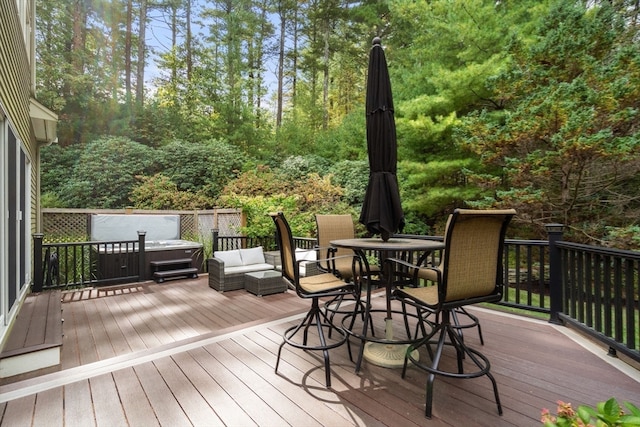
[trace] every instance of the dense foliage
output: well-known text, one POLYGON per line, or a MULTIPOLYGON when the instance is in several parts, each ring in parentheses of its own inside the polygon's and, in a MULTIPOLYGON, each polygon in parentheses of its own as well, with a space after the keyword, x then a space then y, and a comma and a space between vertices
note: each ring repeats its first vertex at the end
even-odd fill
POLYGON ((332 184, 329 176, 321 177, 316 173, 311 173, 301 176, 296 169, 273 171, 266 167, 261 167, 256 170, 248 171, 236 180, 229 183, 219 201, 223 207, 242 208, 247 218, 248 225, 244 231, 249 235, 258 236, 271 235, 273 227, 271 219, 264 213, 285 212, 288 218, 293 232, 299 236, 315 236, 315 214, 341 213, 350 212, 349 206, 342 201, 342 189, 332 184))
MULTIPOLYGON (((630 41, 624 18, 607 5, 588 11, 560 1, 538 25, 534 42, 525 47, 517 40, 510 47, 512 66, 495 78, 494 98, 502 107, 467 116, 465 133, 459 141, 482 157, 485 164, 501 171, 501 178, 492 199, 482 201, 481 205, 507 204, 521 211, 520 217, 535 221, 539 227, 544 222, 560 221, 593 239, 604 235, 604 227, 624 226, 639 216, 640 208, 635 190, 640 183, 637 175, 639 163, 640 45, 630 41)), ((482 179, 489 186, 490 180, 482 179)))
POLYGON ((424 3, 401 0, 338 1, 334 0, 203 0, 55 1, 38 0, 38 99, 60 114, 59 145, 42 149, 43 205, 75 207, 205 208, 213 206, 242 206, 252 219, 246 231, 257 234, 272 226, 265 214, 272 210, 284 210, 299 233, 312 233, 315 212, 350 212, 357 218, 367 180, 367 160, 363 105, 368 52, 373 36, 382 37, 392 80, 399 145, 398 173, 408 233, 439 232, 448 212, 457 207, 516 207, 519 213, 511 232, 521 237, 542 237, 545 222, 566 223, 571 239, 637 249, 639 168, 640 49, 637 0, 432 0, 424 3), (151 80, 145 74, 152 66, 159 71, 151 80), (162 41, 148 35, 166 34, 162 41))

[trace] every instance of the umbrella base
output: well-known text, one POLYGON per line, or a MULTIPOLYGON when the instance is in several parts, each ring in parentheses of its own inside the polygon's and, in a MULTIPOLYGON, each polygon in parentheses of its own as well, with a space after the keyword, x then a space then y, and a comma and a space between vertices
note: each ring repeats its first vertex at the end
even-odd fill
MULTIPOLYGON (((365 343, 365 345, 363 358, 374 365, 389 368, 402 368, 404 365, 405 355, 409 345, 405 344, 387 344, 371 342, 365 343)), ((416 349, 411 353, 412 359, 419 360, 419 354, 416 349)))

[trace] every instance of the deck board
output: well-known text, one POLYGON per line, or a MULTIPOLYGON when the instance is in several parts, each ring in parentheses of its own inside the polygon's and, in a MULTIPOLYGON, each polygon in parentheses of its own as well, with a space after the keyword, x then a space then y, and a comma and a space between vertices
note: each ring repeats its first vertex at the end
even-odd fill
POLYGON ((191 352, 186 352, 175 355, 172 357, 183 373, 199 392, 213 410, 215 417, 212 416, 209 425, 233 425, 246 426, 257 425, 246 414, 215 380, 215 377, 209 374, 200 364, 191 352))
POLYGON ((177 402, 185 413, 192 425, 199 426, 214 426, 223 424, 207 401, 202 396, 194 385, 182 371, 180 366, 171 358, 162 358, 153 363, 158 370, 177 402))
POLYGON ((26 348, 31 348, 45 345, 59 345, 62 337, 60 317, 61 304, 59 291, 53 291, 51 292, 30 294, 25 299, 18 316, 18 321, 16 321, 4 347, 3 352, 19 351, 26 348))
POLYGON ((171 389, 166 384, 156 366, 152 363, 146 363, 136 366, 134 369, 140 381, 145 394, 155 412, 158 421, 160 425, 171 426, 179 426, 190 425, 189 420, 177 401, 173 398, 171 389))
POLYGON ((160 425, 156 417, 152 406, 146 396, 134 369, 128 368, 113 372, 113 376, 122 405, 127 418, 128 424, 132 426, 146 426, 151 427, 160 425))
POLYGON ((189 356, 193 358, 202 369, 207 373, 214 385, 215 399, 220 399, 218 404, 213 407, 219 415, 227 424, 238 422, 238 425, 258 425, 260 418, 254 418, 251 410, 247 411, 244 407, 247 402, 242 399, 243 395, 248 394, 242 385, 237 383, 234 376, 223 367, 219 366, 217 360, 207 351, 203 347, 189 352, 189 356))
POLYGON ((233 370, 237 365, 234 360, 229 360, 228 353, 216 345, 214 346, 208 346, 204 348, 205 354, 199 354, 199 362, 215 367, 215 371, 207 369, 211 375, 215 375, 216 380, 222 387, 233 399, 236 403, 256 424, 263 425, 285 425, 286 421, 267 403, 271 400, 271 396, 261 396, 255 393, 253 384, 248 384, 242 381, 238 377, 239 373, 233 370))
POLYGON ((33 415, 36 405, 36 393, 28 396, 22 397, 8 402, 4 409, 0 423, 0 425, 13 426, 28 426, 33 425, 33 415))
MULTIPOLYGON (((291 292, 259 298, 242 290, 220 293, 208 287, 206 274, 199 279, 134 285, 115 288, 64 293, 65 326, 62 371, 0 386, 0 425, 141 425, 254 425, 419 426, 512 426, 539 425, 541 408, 554 409, 557 400, 593 405, 610 397, 640 403, 640 382, 607 364, 610 359, 586 350, 554 325, 478 309, 486 345, 481 347, 475 330, 465 331, 465 340, 489 356, 500 392, 504 415, 498 416, 490 381, 484 377, 471 380, 436 378, 432 421, 424 418, 426 373, 412 366, 403 380, 399 370, 381 368, 365 362, 357 375, 345 345, 331 351, 333 389, 326 389, 322 355, 284 346, 278 374, 274 370, 282 332, 296 322, 288 316, 303 313, 309 305, 291 292)), ((443 364, 454 363, 453 352, 446 349, 443 364)), ((382 306, 383 298, 374 298, 374 305, 382 306)), ((394 319, 396 328, 401 329, 400 319, 394 319)))
MULTIPOLYGON (((78 316, 74 316, 74 321, 77 322, 73 327, 77 327, 78 333, 77 345, 78 363, 81 364, 87 364, 98 360, 98 351, 96 347, 97 337, 92 333, 96 326, 92 326, 93 320, 91 317, 90 307, 91 301, 90 299, 87 304, 83 304, 79 307, 77 312, 78 316), (91 339, 86 339, 87 337, 91 337, 91 339)), ((64 349, 66 339, 63 339, 63 349, 64 349)))
MULTIPOLYGON (((120 311, 119 319, 127 318, 133 329, 131 331, 137 338, 136 348, 138 349, 159 347, 162 344, 152 328, 154 324, 153 314, 145 312, 138 303, 138 295, 131 295, 126 298, 113 298, 114 304, 116 304, 120 311)), ((113 309, 117 308, 110 306, 113 309)))
POLYGON ((124 338, 112 313, 107 306, 105 299, 94 299, 91 303, 96 319, 91 324, 96 327, 93 333, 96 338, 96 347, 98 358, 97 360, 104 360, 115 356, 116 352, 114 349, 114 341, 117 345, 118 340, 124 338))
MULTIPOLYGON (((113 306, 110 308, 113 312, 113 316, 114 321, 118 326, 126 341, 126 343, 131 352, 139 351, 148 348, 141 336, 140 329, 134 324, 135 318, 129 314, 130 307, 124 298, 113 298, 112 301, 113 306)), ((121 346, 117 346, 116 354, 122 354, 122 349, 126 348, 123 343, 121 346)))
POLYGON ((72 383, 64 387, 64 422, 66 427, 87 427, 96 425, 95 416, 88 416, 87 408, 92 407, 92 402, 91 389, 89 384, 89 380, 85 380, 72 383))
POLYGON ((94 377, 89 380, 92 398, 92 404, 97 426, 117 426, 126 425, 126 416, 122 404, 113 405, 115 398, 120 402, 113 376, 111 373, 94 377))
POLYGON ((33 425, 50 425, 52 419, 63 419, 63 408, 59 403, 62 399, 63 389, 56 389, 48 390, 38 394, 36 402, 35 409, 33 416, 33 425))
POLYGON ((213 329, 219 329, 225 327, 230 326, 232 322, 224 321, 214 312, 213 307, 203 304, 202 298, 199 298, 199 294, 180 287, 171 287, 167 294, 171 298, 174 300, 180 300, 184 305, 188 307, 193 319, 196 321, 201 331, 205 331, 213 329))
MULTIPOLYGON (((235 354, 242 363, 248 367, 265 381, 270 383, 273 372, 273 354, 247 336, 242 336, 229 341, 226 341, 220 344, 224 348, 231 354, 235 354)), ((317 411, 318 401, 315 397, 305 393, 300 393, 300 388, 295 384, 288 382, 284 382, 278 387, 278 391, 283 395, 283 400, 279 405, 289 405, 294 404, 319 423, 324 426, 345 424, 347 415, 336 410, 336 405, 323 402, 328 410, 326 411, 317 411)))
MULTIPOLYGON (((214 347, 210 346, 206 349, 220 361, 224 360, 224 364, 230 371, 234 373, 238 381, 242 382, 246 386, 251 389, 251 393, 262 400, 264 395, 268 397, 264 403, 285 420, 295 420, 301 424, 306 425, 310 427, 323 425, 310 414, 299 406, 298 402, 283 392, 280 387, 270 382, 271 375, 267 376, 267 380, 255 367, 261 362, 246 364, 248 358, 242 356, 247 354, 238 347, 230 340, 214 347)), ((256 360, 251 358, 252 362, 256 360)))

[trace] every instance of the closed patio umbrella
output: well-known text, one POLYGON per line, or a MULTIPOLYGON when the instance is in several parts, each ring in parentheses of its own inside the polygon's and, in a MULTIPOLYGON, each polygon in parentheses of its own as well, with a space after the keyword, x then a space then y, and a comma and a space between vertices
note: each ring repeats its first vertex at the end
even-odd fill
POLYGON ((368 184, 359 220, 371 234, 380 234, 383 240, 387 241, 391 235, 402 229, 404 225, 404 217, 401 205, 396 173, 397 163, 397 144, 392 94, 387 65, 380 38, 375 36, 370 53, 367 82, 366 103, 366 127, 368 154, 370 170, 368 184))
MULTIPOLYGON (((368 184, 359 220, 371 234, 380 234, 383 242, 388 242, 390 237, 404 226, 404 215, 402 210, 396 173, 397 167, 397 144, 392 93, 386 58, 379 37, 375 37, 372 42, 369 59, 366 95, 366 129, 369 164, 370 168, 368 184)), ((364 350, 366 358, 384 366, 394 366, 398 360, 402 360, 406 346, 386 345, 375 343, 367 343, 364 350)), ((386 286, 387 310, 385 335, 388 340, 393 340, 390 298, 390 287, 386 286)), ((383 252, 383 260, 388 255, 383 252)))

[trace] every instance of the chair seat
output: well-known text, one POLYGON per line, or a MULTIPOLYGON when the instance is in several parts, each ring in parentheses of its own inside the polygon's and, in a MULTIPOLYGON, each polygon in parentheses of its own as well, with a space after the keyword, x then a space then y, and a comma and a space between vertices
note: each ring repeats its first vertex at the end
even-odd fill
POLYGON ((409 297, 428 306, 433 306, 437 305, 438 301, 438 286, 425 286, 423 287, 418 287, 414 288, 408 287, 403 288, 400 292, 404 293, 409 297))
POLYGON ((345 282, 331 273, 324 273, 313 276, 305 277, 301 277, 299 281, 300 288, 308 293, 324 293, 336 290, 341 290, 345 288, 345 282))
POLYGON ((433 282, 437 282, 438 278, 437 274, 435 270, 430 268, 422 268, 418 270, 418 278, 421 279, 433 282))

